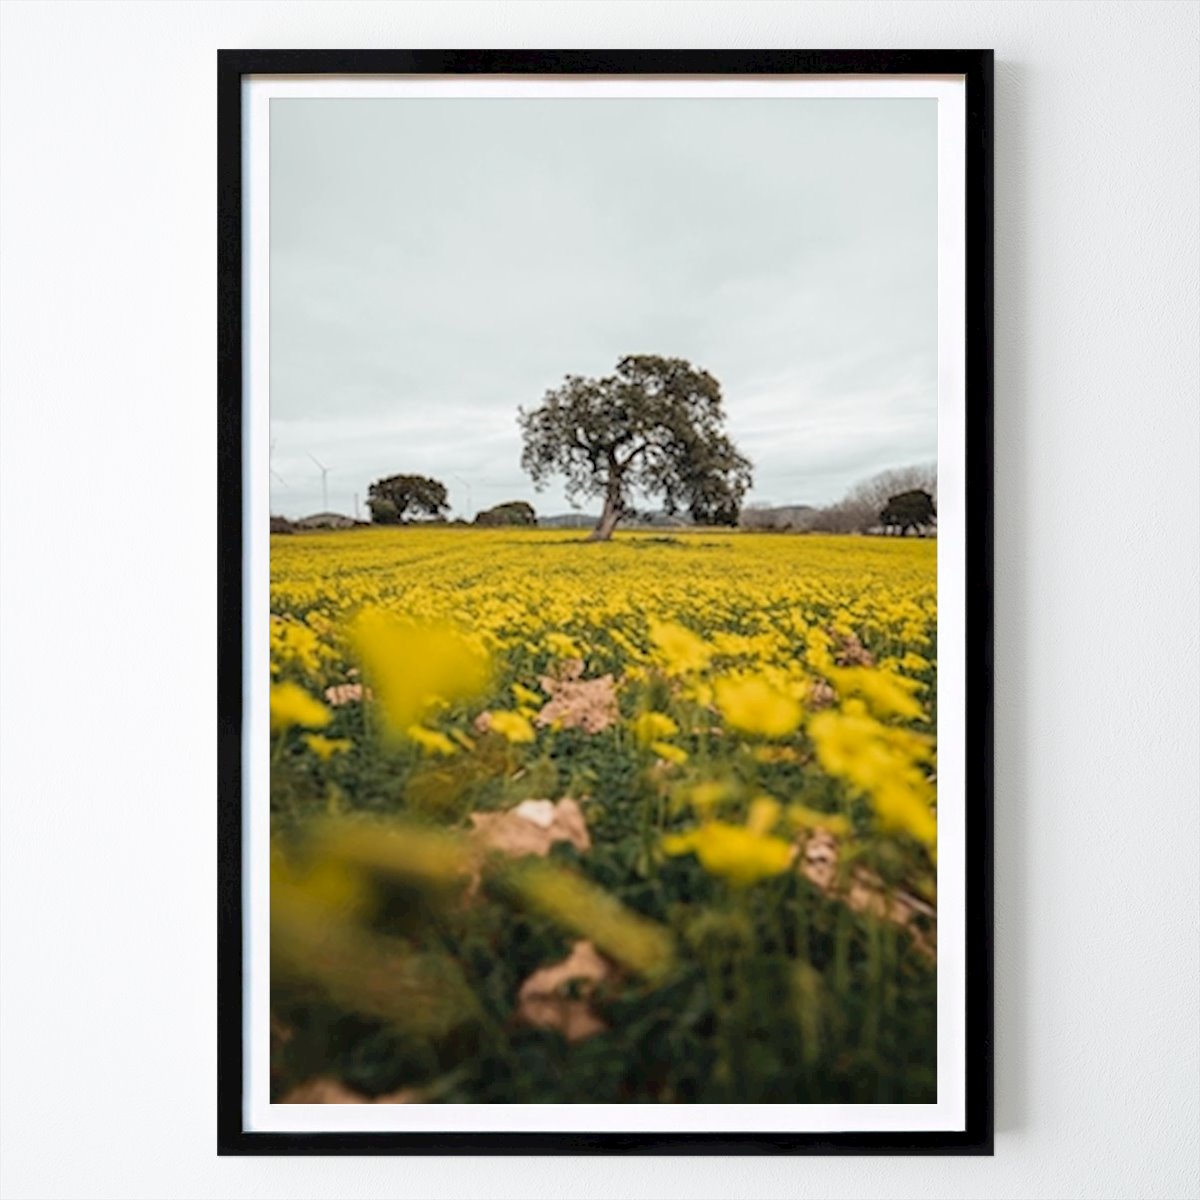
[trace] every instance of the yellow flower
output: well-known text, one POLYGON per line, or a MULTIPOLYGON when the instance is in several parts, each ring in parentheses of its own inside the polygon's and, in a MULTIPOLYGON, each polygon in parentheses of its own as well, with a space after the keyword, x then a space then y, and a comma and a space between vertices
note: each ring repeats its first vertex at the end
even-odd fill
POLYGON ((793 746, 775 746, 759 745, 752 748, 752 756, 755 761, 766 764, 793 763, 800 761, 800 754, 793 746))
POLYGON ((769 833, 779 821, 782 806, 770 796, 761 795, 754 798, 751 802, 746 820, 746 828, 755 833, 762 834, 769 833))
POLYGON ((270 728, 272 732, 279 732, 294 725, 319 728, 329 723, 331 717, 327 708, 298 685, 292 682, 279 683, 270 686, 270 728))
POLYGON ((750 657, 755 654, 757 639, 744 634, 737 634, 721 631, 713 635, 711 640, 716 653, 725 657, 738 658, 750 657))
POLYGON ((331 739, 319 734, 305 734, 303 740, 310 750, 323 761, 327 761, 336 753, 349 751, 353 745, 350 739, 344 738, 331 739))
POLYGON ((406 736, 418 745, 428 754, 448 757, 456 753, 458 748, 450 737, 440 731, 432 730, 420 725, 412 725, 406 731, 406 736))
POLYGON ((829 668, 833 666, 833 660, 831 652, 831 640, 828 634, 822 629, 816 627, 808 629, 805 638, 807 659, 812 665, 823 673, 829 668))
POLYGON ((649 623, 650 638, 656 649, 656 660, 669 674, 682 674, 705 669, 712 656, 712 649, 697 635, 690 630, 678 624, 650 618, 649 623))
POLYGON ((529 863, 510 874, 510 883, 532 909, 591 941, 608 956, 632 970, 648 976, 660 975, 670 969, 674 955, 674 944, 670 933, 657 923, 626 908, 613 896, 573 873, 548 864, 529 863))
POLYGON ((475 748, 475 742, 464 732, 457 729, 452 729, 449 735, 460 747, 472 752, 475 748))
POLYGON ((936 846, 937 830, 936 819, 931 810, 931 800, 930 789, 910 779, 898 778, 880 783, 872 794, 875 809, 883 826, 904 830, 930 847, 936 846))
POLYGON ((272 614, 270 622, 270 649, 272 674, 278 674, 283 666, 296 666, 304 675, 313 675, 317 673, 324 658, 329 657, 328 647, 323 646, 317 633, 311 626, 294 619, 272 614))
POLYGON ((309 924, 333 917, 345 917, 362 912, 370 899, 361 874, 349 865, 329 858, 319 857, 303 867, 289 860, 279 845, 273 845, 271 850, 270 877, 272 909, 277 906, 292 908, 309 924))
POLYGON ((585 656, 576 643, 567 635, 557 632, 551 632, 546 637, 546 645, 555 657, 561 659, 581 659, 585 656))
POLYGON ((846 696, 861 695, 877 713, 913 719, 920 718, 925 714, 913 695, 921 686, 919 682, 883 670, 859 667, 855 668, 827 668, 825 673, 839 692, 846 696))
POLYGON ((668 715, 657 712, 643 712, 631 723, 636 740, 643 745, 648 745, 657 740, 672 737, 680 731, 677 723, 668 715))
POLYGON ((802 710, 795 698, 775 687, 764 678, 751 676, 741 676, 715 680, 714 685, 716 703, 727 723, 740 732, 771 737, 784 737, 795 731, 801 722, 802 710))
POLYGON ((447 623, 429 624, 406 621, 376 608, 362 611, 351 628, 351 641, 369 677, 388 728, 394 734, 403 734, 438 703, 468 699, 485 690, 490 676, 487 654, 474 642, 447 623))
POLYGON ((662 759, 681 765, 687 762, 689 756, 685 750, 669 743, 661 741, 656 741, 651 743, 649 748, 662 759))
POLYGON ((529 743, 535 741, 535 732, 529 720, 518 712, 500 710, 491 712, 489 728, 505 737, 511 743, 529 743))
POLYGON ((743 887, 784 872, 794 859, 794 848, 783 839, 758 832, 750 828, 717 821, 711 821, 685 834, 665 836, 662 842, 663 851, 672 857, 693 852, 707 872, 724 879, 735 887, 743 887))
POLYGON ((799 803, 789 804, 786 810, 786 816, 790 824, 796 829, 822 829, 841 837, 848 837, 851 832, 850 821, 842 814, 828 813, 813 809, 799 803))
POLYGON ((843 779, 869 797, 882 826, 905 831, 932 848, 936 842, 937 823, 932 810, 936 792, 919 765, 931 757, 928 739, 906 730, 886 726, 869 715, 860 701, 848 701, 841 711, 829 710, 813 716, 808 729, 816 749, 818 762, 830 774, 843 779))
POLYGON ((734 789, 730 783, 717 780, 709 780, 695 785, 691 790, 689 799, 696 811, 702 814, 707 814, 723 803, 731 799, 734 794, 734 789))
POLYGON ((540 709, 545 703, 544 697, 531 689, 519 683, 514 683, 511 689, 516 702, 521 706, 540 709))

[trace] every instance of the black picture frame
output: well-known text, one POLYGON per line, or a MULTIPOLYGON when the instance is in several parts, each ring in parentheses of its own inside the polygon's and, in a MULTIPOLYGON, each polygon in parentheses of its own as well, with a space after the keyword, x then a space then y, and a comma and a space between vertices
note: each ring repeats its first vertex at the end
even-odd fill
POLYGON ((993 1149, 993 838, 992 834, 993 428, 993 50, 494 50, 223 50, 218 52, 218 758, 218 1153, 225 1155, 462 1154, 510 1155, 527 1154, 991 1154, 993 1149), (243 577, 242 81, 245 75, 375 75, 953 75, 965 78, 966 166, 966 567, 966 883, 966 1122, 963 1131, 762 1132, 449 1132, 249 1132, 243 1122, 243 948, 242 793, 243 577))

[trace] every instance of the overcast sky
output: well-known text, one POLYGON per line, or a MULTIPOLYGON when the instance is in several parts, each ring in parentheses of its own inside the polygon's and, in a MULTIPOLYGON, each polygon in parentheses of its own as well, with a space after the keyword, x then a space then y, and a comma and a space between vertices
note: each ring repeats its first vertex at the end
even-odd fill
POLYGON ((755 465, 751 503, 825 503, 875 471, 936 458, 936 101, 924 99, 272 99, 271 103, 271 431, 274 442, 272 510, 296 517, 322 508, 321 477, 309 454, 328 465, 329 508, 350 513, 372 479, 399 471, 431 474, 447 483, 456 514, 472 511, 508 499, 528 499, 544 514, 570 509, 558 485, 538 495, 521 470, 517 407, 534 405, 567 374, 603 375, 626 353, 680 355, 714 374, 722 385, 731 435, 755 465))

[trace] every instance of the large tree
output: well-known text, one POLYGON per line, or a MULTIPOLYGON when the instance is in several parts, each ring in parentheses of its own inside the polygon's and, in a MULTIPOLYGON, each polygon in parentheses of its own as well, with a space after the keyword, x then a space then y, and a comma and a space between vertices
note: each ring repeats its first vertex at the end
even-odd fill
POLYGON ((399 474, 383 478, 369 485, 367 504, 374 522, 380 524, 397 524, 414 517, 439 518, 449 509, 447 489, 440 481, 420 475, 399 474))
POLYGON ((751 465, 723 431, 724 415, 719 384, 713 376, 682 359, 640 355, 621 358, 613 375, 598 379, 568 376, 560 387, 547 392, 540 407, 519 414, 524 443, 522 463, 540 490, 553 475, 565 476, 567 498, 601 497, 604 509, 590 539, 608 541, 621 518, 629 512, 633 495, 661 496, 667 513, 685 510, 698 522, 734 524, 751 480, 751 465))

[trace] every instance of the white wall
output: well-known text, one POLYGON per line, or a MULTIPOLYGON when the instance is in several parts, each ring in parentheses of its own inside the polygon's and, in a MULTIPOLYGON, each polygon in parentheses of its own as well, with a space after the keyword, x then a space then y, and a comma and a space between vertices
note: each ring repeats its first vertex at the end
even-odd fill
POLYGON ((895 3, 565 5, 316 3, 8 4, 3 8, 3 687, 4 1195, 10 1197, 754 1196, 841 1197, 1194 1197, 1200 1194, 1197 1143, 1198 842, 1197 713, 1197 6, 1193 3, 895 3), (278 46, 491 46, 994 47, 997 52, 997 687, 996 902, 998 1139, 995 1159, 629 1160, 219 1160, 214 1156, 215 48, 278 46))

